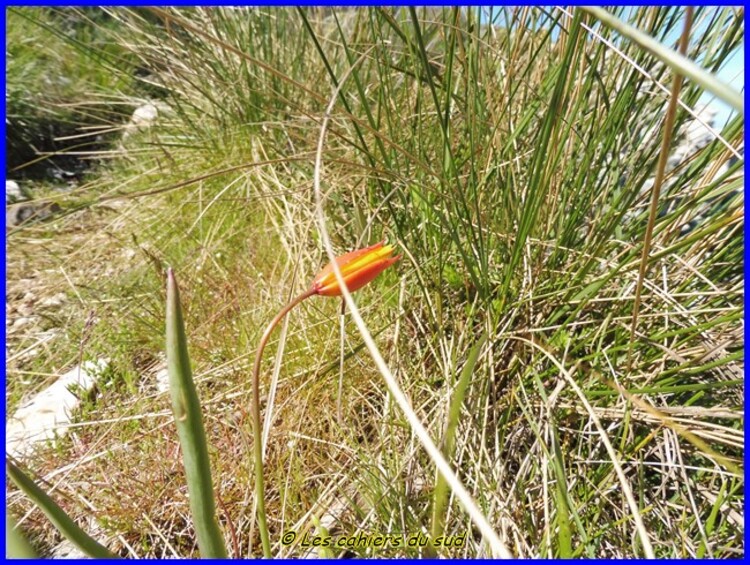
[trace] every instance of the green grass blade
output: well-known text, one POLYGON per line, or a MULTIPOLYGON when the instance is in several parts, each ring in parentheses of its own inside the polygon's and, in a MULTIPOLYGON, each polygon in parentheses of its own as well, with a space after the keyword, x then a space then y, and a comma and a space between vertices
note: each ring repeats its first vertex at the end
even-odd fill
POLYGON ((9 477, 41 510, 66 539, 70 540, 73 544, 90 557, 101 558, 118 558, 116 556, 83 531, 52 498, 45 493, 37 484, 10 461, 6 459, 6 470, 9 477))
MULTIPOLYGON (((573 557, 572 538, 572 530, 570 522, 570 513, 568 507, 567 493, 566 491, 567 481, 564 482, 559 480, 556 483, 555 493, 556 492, 555 500, 557 511, 558 539, 559 549, 559 557, 564 559, 573 557)), ((561 464, 561 454, 559 454, 559 445, 555 441, 555 462, 552 464, 556 467, 561 464)), ((560 469, 559 473, 562 474, 564 470, 560 469)))
MULTIPOLYGON (((449 463, 452 458, 455 445, 455 437, 461 410, 469 383, 473 374, 482 348, 487 338, 486 332, 469 352, 467 360, 464 366, 450 404, 448 420, 444 438, 444 453, 449 463)), ((448 486, 446 480, 439 472, 434 493, 431 532, 432 540, 444 534, 443 530, 448 498, 448 486)))
MULTIPOLYGON (((713 505, 712 506, 710 514, 705 524, 706 534, 707 538, 711 536, 716 525, 716 521, 722 505, 726 497, 726 489, 727 485, 726 482, 722 482, 721 487, 713 505)), ((700 545, 695 555, 700 559, 703 558, 708 548, 704 539, 700 545)))
POLYGON ((188 487, 191 511, 193 518, 199 547, 202 557, 227 558, 227 552, 223 537, 217 521, 208 452, 200 405, 193 381, 177 285, 171 267, 167 273, 167 312, 166 319, 168 378, 173 411, 179 435, 188 487))

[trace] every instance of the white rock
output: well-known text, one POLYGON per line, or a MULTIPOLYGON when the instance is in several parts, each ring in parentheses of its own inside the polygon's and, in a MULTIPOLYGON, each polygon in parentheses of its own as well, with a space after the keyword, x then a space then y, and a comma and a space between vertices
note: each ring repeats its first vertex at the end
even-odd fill
MULTIPOLYGON (((123 142, 138 131, 145 130, 155 123, 159 115, 159 108, 156 103, 148 103, 140 106, 134 110, 130 120, 126 126, 123 135, 123 142)), ((121 149, 124 150, 126 148, 121 144, 121 149)))
POLYGON ((6 180, 6 204, 26 199, 26 195, 21 189, 17 182, 12 180, 6 180))
POLYGON ((66 299, 65 293, 58 293, 51 297, 46 298, 40 301, 39 304, 41 307, 48 308, 56 308, 61 306, 65 303, 66 299))
POLYGON ((44 220, 48 219, 55 213, 59 212, 61 208, 57 203, 45 204, 27 204, 14 204, 6 207, 6 226, 11 227, 19 226, 27 222, 44 220))
MULTIPOLYGON (((6 208, 6 227, 14 227, 22 225, 34 215, 34 207, 26 204, 15 204, 6 208)), ((6 197, 6 204, 8 204, 8 200, 6 197)))
POLYGON ((33 318, 29 316, 21 316, 13 321, 12 326, 15 329, 20 328, 32 322, 33 322, 33 318))
POLYGON ((18 458, 29 455, 37 443, 55 439, 68 433, 66 424, 70 423, 72 413, 80 404, 80 396, 92 390, 98 377, 108 364, 107 360, 100 359, 96 362, 85 362, 60 377, 57 381, 25 403, 8 419, 6 427, 6 453, 18 458))
POLYGON ((169 389, 169 378, 168 371, 166 367, 164 367, 157 371, 155 377, 156 381, 156 385, 158 392, 163 393, 167 392, 169 389))
POLYGON ((156 106, 150 103, 149 103, 137 108, 134 112, 131 118, 131 123, 138 128, 150 126, 158 117, 159 112, 156 106))
POLYGON ((677 167, 691 154, 691 148, 687 145, 683 144, 675 148, 672 154, 670 154, 667 160, 667 171, 677 167))

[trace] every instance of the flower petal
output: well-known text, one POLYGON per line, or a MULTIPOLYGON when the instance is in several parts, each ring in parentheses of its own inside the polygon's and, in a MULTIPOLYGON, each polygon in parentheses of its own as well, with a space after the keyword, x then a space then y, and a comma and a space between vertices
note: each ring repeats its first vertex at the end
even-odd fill
MULTIPOLYGON (((400 259, 401 255, 394 258, 390 257, 394 250, 393 245, 385 245, 384 241, 366 248, 350 252, 336 258, 335 261, 350 292, 357 290, 371 281, 385 269, 400 259)), ((317 294, 328 296, 339 296, 343 293, 336 278, 333 268, 333 261, 323 268, 313 280, 312 287, 317 294)))

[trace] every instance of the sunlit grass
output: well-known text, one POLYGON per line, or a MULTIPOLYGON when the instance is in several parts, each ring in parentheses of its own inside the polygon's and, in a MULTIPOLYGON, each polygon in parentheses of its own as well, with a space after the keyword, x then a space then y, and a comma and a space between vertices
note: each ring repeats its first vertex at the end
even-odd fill
MULTIPOLYGON (((110 37, 142 67, 170 108, 150 130, 139 133, 63 201, 72 214, 10 234, 9 289, 20 287, 29 269, 38 269, 39 294, 62 288, 71 301, 52 325, 65 334, 31 359, 8 365, 12 403, 32 389, 25 371, 53 374, 85 357, 110 356, 113 376, 69 439, 33 470, 42 475, 64 466, 65 509, 83 517, 90 499, 115 551, 137 556, 197 555, 184 487, 174 476, 176 442, 166 394, 156 391, 155 373, 163 365, 163 270, 171 264, 180 280, 184 312, 228 548, 231 520, 242 556, 260 543, 253 521, 252 437, 247 412, 252 354, 265 324, 327 261, 314 215, 313 175, 315 152, 326 104, 340 84, 323 149, 321 179, 326 220, 337 253, 388 238, 404 255, 400 265, 354 297, 362 316, 411 405, 499 536, 516 556, 644 556, 645 550, 621 481, 626 480, 656 557, 742 556, 743 480, 731 470, 743 457, 743 158, 744 117, 738 115, 711 141, 667 166, 628 369, 634 294, 659 148, 672 73, 663 62, 584 11, 496 8, 486 14, 460 9, 106 9, 117 23, 110 37), (709 445, 713 454, 618 390, 619 385, 709 445), (18 262, 41 239, 54 252, 18 262), (89 311, 95 320, 81 341, 89 311)), ((316 519, 334 536, 368 533, 426 533, 437 523, 446 535, 468 534, 465 547, 438 550, 443 556, 488 556, 488 548, 449 488, 444 496, 433 464, 383 383, 352 320, 347 316, 341 426, 338 420, 339 304, 308 301, 290 316, 266 453, 266 507, 274 555, 302 556, 308 548, 280 544, 284 531, 317 532, 316 519), (444 520, 433 517, 432 503, 445 496, 444 520)), ((688 55, 714 73, 745 36, 734 9, 698 8, 688 55)), ((661 41, 682 32, 682 12, 675 7, 612 12, 661 41)), ((354 555, 419 556, 421 549, 349 549, 354 555)), ((678 107, 672 151, 684 142, 690 115, 678 107)), ((687 79, 679 96, 693 108, 703 91, 687 79)), ((44 534, 46 525, 32 512, 21 527, 44 534)), ((33 332, 10 341, 13 352, 34 344, 33 332)), ((17 517, 29 505, 10 494, 17 517)), ((262 383, 262 399, 270 393, 270 378, 262 383)))

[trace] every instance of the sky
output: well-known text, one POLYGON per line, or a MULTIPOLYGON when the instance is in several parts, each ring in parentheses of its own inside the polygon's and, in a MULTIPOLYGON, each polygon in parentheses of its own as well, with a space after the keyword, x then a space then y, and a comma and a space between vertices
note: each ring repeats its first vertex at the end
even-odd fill
MULTIPOLYGON (((740 48, 728 58, 724 66, 717 74, 725 82, 741 92, 744 88, 744 40, 740 48)), ((699 102, 701 104, 708 104, 717 110, 715 125, 720 128, 737 112, 721 100, 716 99, 713 95, 704 92, 699 102)))
MULTIPOLYGON (((739 91, 744 91, 744 37, 742 43, 727 59, 717 74, 719 78, 739 91)), ((698 104, 708 104, 717 110, 715 124, 719 130, 729 119, 735 115, 736 111, 727 104, 711 94, 703 92, 698 104)), ((705 30, 711 18, 707 17, 699 22, 697 26, 693 28, 691 35, 698 38, 705 30)), ((669 43, 677 44, 681 31, 681 26, 678 26, 668 38, 669 43)), ((714 7, 707 8, 709 15, 719 9, 714 7)))
MULTIPOLYGON (((719 78, 739 91, 744 91, 744 39, 739 47, 728 57, 723 66, 717 73, 719 78)), ((732 117, 736 114, 736 110, 732 109, 729 105, 718 99, 714 95, 704 92, 699 101, 696 109, 700 110, 703 106, 707 105, 716 111, 715 125, 719 130, 732 117)), ((707 26, 710 19, 710 14, 719 9, 715 7, 706 7, 709 17, 703 17, 692 29, 691 36, 697 38, 707 26)), ((676 46, 682 31, 682 25, 677 25, 666 39, 666 43, 676 46)), ((497 17, 498 9, 494 8, 493 13, 495 25, 505 25, 502 15, 497 17)), ((483 7, 481 21, 486 24, 487 18, 488 9, 483 7)), ((622 16, 625 20, 636 7, 627 8, 622 16)), ((559 27, 552 31, 552 39, 556 40, 559 35, 559 27)), ((547 7, 548 13, 554 13, 555 7, 547 7)))

